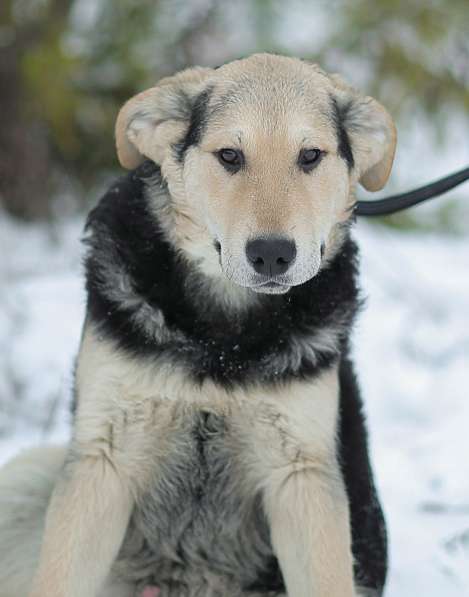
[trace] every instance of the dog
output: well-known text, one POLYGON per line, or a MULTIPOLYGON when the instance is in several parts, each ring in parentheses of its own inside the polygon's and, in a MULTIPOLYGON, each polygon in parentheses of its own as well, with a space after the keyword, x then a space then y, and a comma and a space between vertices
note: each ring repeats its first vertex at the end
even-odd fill
POLYGON ((36 449, 18 457, 0 475, 0 597, 130 597, 151 586, 163 597, 288 596, 293 597, 382 596, 387 568, 386 528, 371 471, 361 398, 349 352, 351 330, 360 305, 357 247, 351 237, 355 186, 359 183, 372 192, 381 189, 389 178, 397 136, 391 117, 376 100, 362 95, 336 75, 330 75, 308 61, 260 53, 216 68, 191 68, 165 79, 123 105, 116 122, 118 160, 130 172, 115 183, 91 212, 85 229, 87 309, 76 367, 73 434, 69 447, 36 449))

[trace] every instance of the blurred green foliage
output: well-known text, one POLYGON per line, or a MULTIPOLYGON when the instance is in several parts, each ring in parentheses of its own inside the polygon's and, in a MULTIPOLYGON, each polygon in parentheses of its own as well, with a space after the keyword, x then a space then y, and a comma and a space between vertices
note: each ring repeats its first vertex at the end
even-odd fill
POLYGON ((332 42, 353 55, 365 59, 370 70, 370 93, 386 99, 386 104, 392 112, 398 114, 404 110, 410 118, 417 109, 424 109, 428 114, 438 117, 437 122, 443 123, 450 106, 469 110, 469 7, 467 0, 394 0, 355 0, 341 3, 343 11, 343 26, 332 42), (351 31, 355 33, 347 35, 351 31))
POLYGON ((383 99, 392 112, 404 121, 418 110, 427 114, 435 128, 443 126, 448 108, 469 111, 469 8, 466 0, 333 0, 313 3, 299 0, 239 0, 235 4, 221 0, 3 0, 0 9, 0 190, 2 201, 11 212, 23 217, 41 217, 50 214, 50 198, 73 188, 73 196, 81 196, 105 174, 117 167, 113 141, 113 126, 119 106, 135 92, 152 84, 160 77, 194 63, 213 65, 260 50, 294 54, 317 60, 327 69, 343 71, 351 68, 370 92, 383 99))

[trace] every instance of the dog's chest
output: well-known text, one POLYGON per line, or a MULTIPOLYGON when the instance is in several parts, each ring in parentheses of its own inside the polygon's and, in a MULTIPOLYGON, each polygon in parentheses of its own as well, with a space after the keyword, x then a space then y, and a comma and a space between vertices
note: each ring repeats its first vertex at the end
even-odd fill
POLYGON ((259 582, 264 585, 281 583, 270 543, 268 527, 262 507, 260 494, 246 476, 246 459, 240 442, 237 428, 229 416, 194 407, 180 416, 167 452, 159 463, 150 487, 141 497, 134 513, 129 532, 128 546, 139 545, 135 560, 152 582, 160 586, 163 594, 178 585, 180 594, 192 594, 196 584, 202 584, 201 590, 225 594, 229 585, 252 590, 259 582))

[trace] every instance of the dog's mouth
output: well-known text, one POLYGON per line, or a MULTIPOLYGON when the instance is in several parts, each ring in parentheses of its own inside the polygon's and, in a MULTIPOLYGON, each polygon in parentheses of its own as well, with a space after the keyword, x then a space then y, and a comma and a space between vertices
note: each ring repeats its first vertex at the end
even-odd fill
POLYGON ((254 286, 250 286, 252 290, 258 293, 273 294, 283 294, 289 291, 292 285, 287 285, 274 280, 270 280, 254 286))

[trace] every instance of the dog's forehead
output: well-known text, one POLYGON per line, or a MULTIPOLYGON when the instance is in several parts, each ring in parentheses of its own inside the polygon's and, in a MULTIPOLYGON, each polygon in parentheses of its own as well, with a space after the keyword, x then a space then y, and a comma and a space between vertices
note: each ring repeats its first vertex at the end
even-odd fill
POLYGON ((215 71, 213 79, 213 95, 219 101, 251 103, 268 106, 277 104, 281 106, 289 105, 292 101, 299 106, 307 107, 316 104, 320 104, 328 100, 333 90, 333 84, 328 75, 317 66, 298 59, 264 54, 260 54, 226 64, 215 71))
POLYGON ((332 99, 333 85, 329 77, 316 66, 296 59, 267 55, 255 55, 249 58, 233 62, 218 68, 211 82, 209 106, 210 122, 212 130, 219 129, 238 123, 244 127, 274 131, 298 130, 301 135, 301 129, 310 125, 326 130, 332 122, 332 99))
POLYGON ((234 61, 218 67, 214 73, 214 79, 228 83, 231 81, 241 86, 243 82, 251 85, 257 81, 264 84, 271 82, 282 82, 286 85, 293 85, 300 89, 302 84, 311 83, 320 87, 332 87, 333 83, 328 75, 317 65, 297 58, 267 54, 255 54, 250 57, 234 61))

